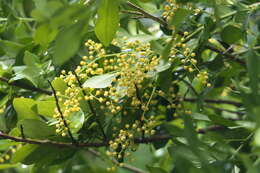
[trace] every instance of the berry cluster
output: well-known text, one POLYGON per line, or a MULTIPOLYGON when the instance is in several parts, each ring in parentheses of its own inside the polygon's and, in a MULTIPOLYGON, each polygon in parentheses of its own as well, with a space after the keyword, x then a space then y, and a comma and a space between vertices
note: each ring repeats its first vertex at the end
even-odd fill
POLYGON ((173 0, 167 0, 167 2, 165 6, 164 7, 164 11, 162 15, 166 20, 166 21, 170 21, 172 17, 174 17, 175 14, 178 9, 178 8, 182 8, 187 9, 193 11, 194 16, 195 15, 198 15, 201 11, 200 9, 196 8, 194 8, 192 4, 189 3, 185 4, 181 4, 181 5, 175 2, 177 1, 173 0))
POLYGON ((1 152, 0 159, 0 163, 3 163, 9 160, 10 160, 12 154, 16 152, 18 149, 22 147, 22 146, 23 145, 20 144, 16 145, 9 147, 9 149, 5 151, 2 153, 1 152))
MULTIPOLYGON (((125 128, 120 129, 118 135, 114 134, 115 138, 114 139, 109 141, 109 149, 106 153, 107 155, 112 157, 116 159, 118 162, 118 166, 123 166, 123 162, 125 157, 130 156, 130 151, 135 151, 136 149, 136 145, 134 145, 134 139, 138 138, 142 138, 146 136, 147 135, 154 135, 155 133, 154 127, 157 125, 156 121, 154 116, 150 116, 149 118, 141 120, 142 121, 137 120, 131 125, 127 124, 123 127, 125 128)), ((112 170, 114 168, 108 168, 112 170)), ((116 130, 116 128, 113 129, 116 130)))

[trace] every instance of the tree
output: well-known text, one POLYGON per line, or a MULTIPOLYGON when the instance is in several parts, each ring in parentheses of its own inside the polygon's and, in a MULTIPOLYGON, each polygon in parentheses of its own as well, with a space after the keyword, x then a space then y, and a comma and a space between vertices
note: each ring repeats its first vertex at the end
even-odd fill
POLYGON ((59 172, 72 173, 91 172, 96 173, 112 171, 122 173, 130 172, 143 173, 227 173, 257 173, 260 168, 259 158, 260 136, 260 106, 259 79, 260 75, 259 36, 260 25, 259 16, 260 3, 255 0, 231 0, 227 1, 215 0, 211 1, 203 0, 68 0, 1 0, 0 5, 0 168, 3 173, 13 172, 50 173, 59 172))

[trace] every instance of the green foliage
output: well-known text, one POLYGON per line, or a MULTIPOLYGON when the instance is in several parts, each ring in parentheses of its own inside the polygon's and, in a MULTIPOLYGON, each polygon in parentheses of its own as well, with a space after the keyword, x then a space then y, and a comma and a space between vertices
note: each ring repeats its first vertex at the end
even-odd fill
POLYGON ((259 15, 260 5, 257 0, 172 0, 97 0, 0 0, 0 172, 7 173, 84 173, 105 173, 113 171, 119 173, 231 173, 258 173, 260 169, 259 155, 260 143, 260 67, 260 24, 259 15))
POLYGON ((98 9, 98 18, 97 22, 95 26, 95 31, 96 35, 101 42, 106 46, 108 46, 114 37, 118 28, 119 22, 119 9, 118 11, 119 1, 117 0, 102 0, 100 5, 98 9))

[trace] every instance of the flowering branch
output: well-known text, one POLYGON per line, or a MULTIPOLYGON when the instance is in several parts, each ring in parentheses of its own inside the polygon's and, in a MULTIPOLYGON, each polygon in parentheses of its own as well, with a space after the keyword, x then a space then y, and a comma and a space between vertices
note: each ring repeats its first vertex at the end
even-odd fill
POLYGON ((63 114, 59 105, 58 98, 55 90, 50 81, 48 81, 50 85, 53 92, 56 104, 56 106, 63 122, 65 127, 69 130, 68 131, 69 136, 74 144, 75 144, 77 143, 72 134, 66 120, 65 119, 63 114))

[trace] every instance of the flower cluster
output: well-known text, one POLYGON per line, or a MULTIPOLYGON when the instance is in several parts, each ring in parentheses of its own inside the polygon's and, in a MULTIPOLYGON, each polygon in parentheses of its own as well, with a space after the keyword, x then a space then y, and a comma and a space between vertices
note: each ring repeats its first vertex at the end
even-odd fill
POLYGON ((19 145, 16 145, 9 147, 9 149, 2 153, 1 152, 0 159, 0 163, 3 163, 9 160, 10 160, 12 154, 16 152, 18 149, 22 147, 22 144, 17 144, 19 145))
MULTIPOLYGON (((141 121, 137 120, 131 125, 127 124, 123 128, 119 130, 119 134, 114 134, 115 138, 114 139, 109 141, 109 149, 106 153, 107 155, 112 157, 116 159, 118 162, 118 166, 123 166, 123 162, 125 157, 130 156, 130 151, 132 151, 136 150, 136 146, 134 144, 134 139, 138 138, 142 138, 146 136, 147 135, 154 135, 155 133, 154 127, 156 126, 156 121, 154 116, 150 116, 150 117, 146 119, 142 119, 141 121)), ((111 169, 113 168, 108 168, 111 169)))
MULTIPOLYGON (((63 81, 67 87, 64 93, 58 92, 57 93, 62 110, 63 118, 59 111, 56 108, 53 116, 57 121, 56 128, 57 126, 57 132, 63 136, 65 136, 68 128, 64 126, 64 120, 69 125, 68 117, 73 116, 73 113, 80 111, 80 101, 97 102, 101 103, 100 109, 107 109, 113 114, 115 114, 122 110, 122 103, 120 103, 123 97, 127 97, 131 102, 131 106, 138 108, 139 106, 146 107, 137 96, 138 89, 143 89, 143 84, 149 77, 149 73, 156 71, 156 67, 158 66, 160 59, 151 49, 149 43, 142 43, 138 40, 129 42, 124 42, 120 53, 107 53, 100 43, 97 43, 89 39, 85 44, 88 51, 88 56, 83 56, 79 64, 74 71, 65 72, 64 69, 58 79, 63 81), (113 78, 110 85, 102 87, 83 87, 84 82, 98 76, 107 75, 111 74, 113 78)), ((114 45, 119 43, 114 41, 114 45)))
MULTIPOLYGON (((211 85, 208 81, 208 79, 209 77, 207 72, 205 71, 202 72, 197 65, 198 63, 196 56, 197 56, 195 52, 187 46, 188 45, 184 43, 186 39, 189 34, 188 32, 185 32, 183 33, 184 37, 179 40, 181 41, 177 43, 172 45, 171 51, 170 53, 169 62, 172 62, 176 60, 176 59, 180 59, 180 64, 183 68, 183 69, 189 73, 196 73, 198 78, 202 83, 204 85, 208 87, 211 87, 211 85)), ((175 38, 175 43, 178 39, 179 38, 175 38)))
POLYGON ((192 10, 194 14, 195 15, 199 14, 201 11, 200 9, 196 8, 193 7, 192 4, 188 3, 184 5, 180 5, 174 0, 167 0, 167 2, 165 6, 164 7, 164 11, 162 15, 167 21, 170 21, 171 19, 175 14, 179 7, 180 8, 184 8, 190 10, 192 10))

